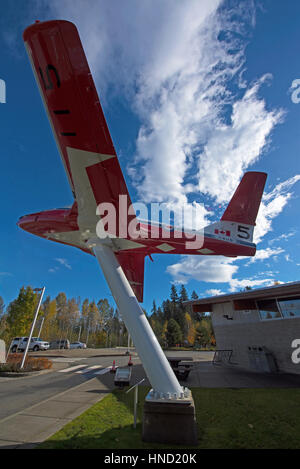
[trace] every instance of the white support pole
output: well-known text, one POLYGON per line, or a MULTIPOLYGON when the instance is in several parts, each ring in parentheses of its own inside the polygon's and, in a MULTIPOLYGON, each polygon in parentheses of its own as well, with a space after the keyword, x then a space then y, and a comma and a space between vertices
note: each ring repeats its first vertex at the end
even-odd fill
POLYGON ((133 341, 135 347, 143 364, 146 373, 155 393, 162 397, 168 396, 172 399, 178 399, 182 396, 183 390, 178 381, 146 317, 142 310, 126 277, 111 247, 97 242, 98 240, 93 245, 94 240, 90 240, 95 254, 102 268, 105 277, 119 310, 122 314, 126 327, 133 341))

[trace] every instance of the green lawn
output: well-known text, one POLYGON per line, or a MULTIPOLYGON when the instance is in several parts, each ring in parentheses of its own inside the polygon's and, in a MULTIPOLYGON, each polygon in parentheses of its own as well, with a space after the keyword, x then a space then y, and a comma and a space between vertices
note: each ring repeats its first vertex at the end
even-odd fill
MULTIPOLYGON (((192 388, 196 408, 199 442, 197 448, 300 448, 300 389, 216 389, 192 388)), ((45 442, 38 446, 39 449, 79 448, 109 449, 172 448, 171 445, 149 444, 141 441, 141 420, 143 403, 149 388, 139 387, 139 417, 137 428, 133 430, 133 393, 125 394, 125 391, 116 390, 66 426, 45 442)), ((172 446, 178 449, 186 447, 172 446)))

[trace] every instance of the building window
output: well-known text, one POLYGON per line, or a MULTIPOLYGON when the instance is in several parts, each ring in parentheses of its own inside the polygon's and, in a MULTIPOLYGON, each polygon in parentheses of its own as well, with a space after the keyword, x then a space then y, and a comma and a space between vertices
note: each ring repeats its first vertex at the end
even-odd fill
POLYGON ((277 303, 275 299, 270 299, 272 300, 261 300, 257 301, 257 306, 262 320, 273 319, 281 318, 283 316, 282 315, 278 307, 277 303))
POLYGON ((289 299, 284 299, 278 300, 278 303, 280 307, 283 317, 287 318, 296 317, 300 317, 300 298, 293 298, 289 299))

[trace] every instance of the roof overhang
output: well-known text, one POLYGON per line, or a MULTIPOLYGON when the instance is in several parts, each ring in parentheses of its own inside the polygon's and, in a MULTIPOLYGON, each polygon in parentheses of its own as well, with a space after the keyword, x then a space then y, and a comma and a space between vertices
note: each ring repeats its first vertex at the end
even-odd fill
POLYGON ((235 310, 247 310, 256 309, 255 301, 265 299, 290 297, 300 295, 300 282, 291 282, 291 283, 276 285, 264 288, 244 291, 241 292, 192 300, 184 302, 185 305, 191 305, 194 312, 213 312, 213 304, 218 304, 232 302, 235 310))

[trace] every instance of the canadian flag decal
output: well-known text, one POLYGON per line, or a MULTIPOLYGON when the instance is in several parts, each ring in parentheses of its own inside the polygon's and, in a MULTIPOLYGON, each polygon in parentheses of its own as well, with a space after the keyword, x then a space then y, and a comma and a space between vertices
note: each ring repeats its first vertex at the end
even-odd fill
POLYGON ((232 233, 228 230, 224 231, 224 230, 215 229, 214 233, 216 234, 220 234, 228 236, 230 236, 230 233, 232 233))

